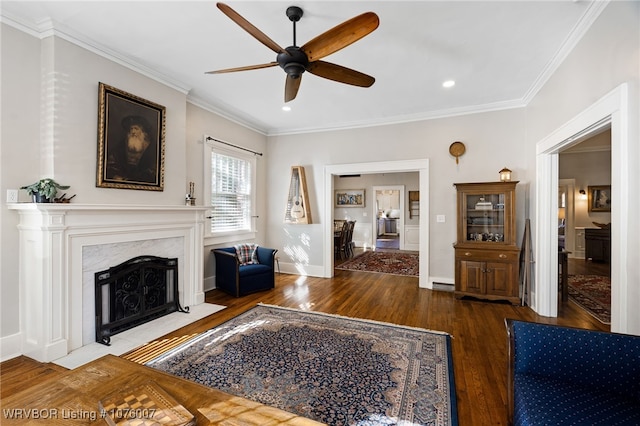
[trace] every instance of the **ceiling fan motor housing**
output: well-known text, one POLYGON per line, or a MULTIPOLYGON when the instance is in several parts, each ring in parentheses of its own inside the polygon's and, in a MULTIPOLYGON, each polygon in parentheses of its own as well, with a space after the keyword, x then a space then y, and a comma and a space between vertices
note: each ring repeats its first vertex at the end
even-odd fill
POLYGON ((285 48, 286 52, 280 53, 277 56, 276 60, 281 68, 286 72, 288 76, 294 79, 299 78, 309 65, 308 57, 298 46, 290 46, 285 48))

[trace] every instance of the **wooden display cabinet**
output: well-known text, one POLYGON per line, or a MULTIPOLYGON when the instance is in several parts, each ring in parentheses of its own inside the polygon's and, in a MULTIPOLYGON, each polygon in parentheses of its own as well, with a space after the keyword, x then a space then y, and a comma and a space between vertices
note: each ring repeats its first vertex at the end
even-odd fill
POLYGON ((519 267, 519 256, 520 250, 516 243, 515 226, 515 189, 518 182, 492 182, 488 183, 455 183, 457 194, 457 241, 455 245, 455 297, 460 298, 467 296, 491 300, 506 300, 514 304, 520 304, 519 267))

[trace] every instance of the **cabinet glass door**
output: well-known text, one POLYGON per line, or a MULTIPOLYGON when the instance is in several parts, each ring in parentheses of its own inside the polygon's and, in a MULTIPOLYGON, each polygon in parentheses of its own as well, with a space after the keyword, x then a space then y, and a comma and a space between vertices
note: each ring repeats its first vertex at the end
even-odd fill
POLYGON ((467 241, 505 243, 505 193, 473 194, 465 193, 466 231, 464 235, 467 241))

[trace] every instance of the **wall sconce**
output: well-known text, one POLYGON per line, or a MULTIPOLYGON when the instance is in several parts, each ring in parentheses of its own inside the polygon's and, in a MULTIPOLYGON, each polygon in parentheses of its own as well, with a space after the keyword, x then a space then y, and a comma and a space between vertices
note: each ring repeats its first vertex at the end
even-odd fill
POLYGON ((581 200, 585 200, 587 199, 587 195, 585 190, 584 189, 580 189, 579 191, 580 197, 581 200))
POLYGON ((505 167, 499 172, 500 177, 500 181, 505 182, 511 181, 511 175, 512 171, 505 167))

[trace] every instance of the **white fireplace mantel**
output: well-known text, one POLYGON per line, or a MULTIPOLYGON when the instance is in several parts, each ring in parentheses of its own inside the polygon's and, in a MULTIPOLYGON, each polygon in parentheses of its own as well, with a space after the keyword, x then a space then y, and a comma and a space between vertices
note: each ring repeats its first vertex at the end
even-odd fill
MULTIPOLYGON (((204 303, 203 276, 203 242, 205 215, 205 207, 179 206, 100 205, 64 203, 17 203, 8 204, 8 208, 19 213, 20 249, 19 259, 21 353, 42 362, 47 362, 57 359, 82 346, 83 324, 83 248, 108 244, 115 247, 119 244, 167 239, 183 242, 177 249, 183 261, 180 267, 178 281, 180 302, 183 307, 204 303)), ((155 253, 139 253, 150 256, 155 253)))

